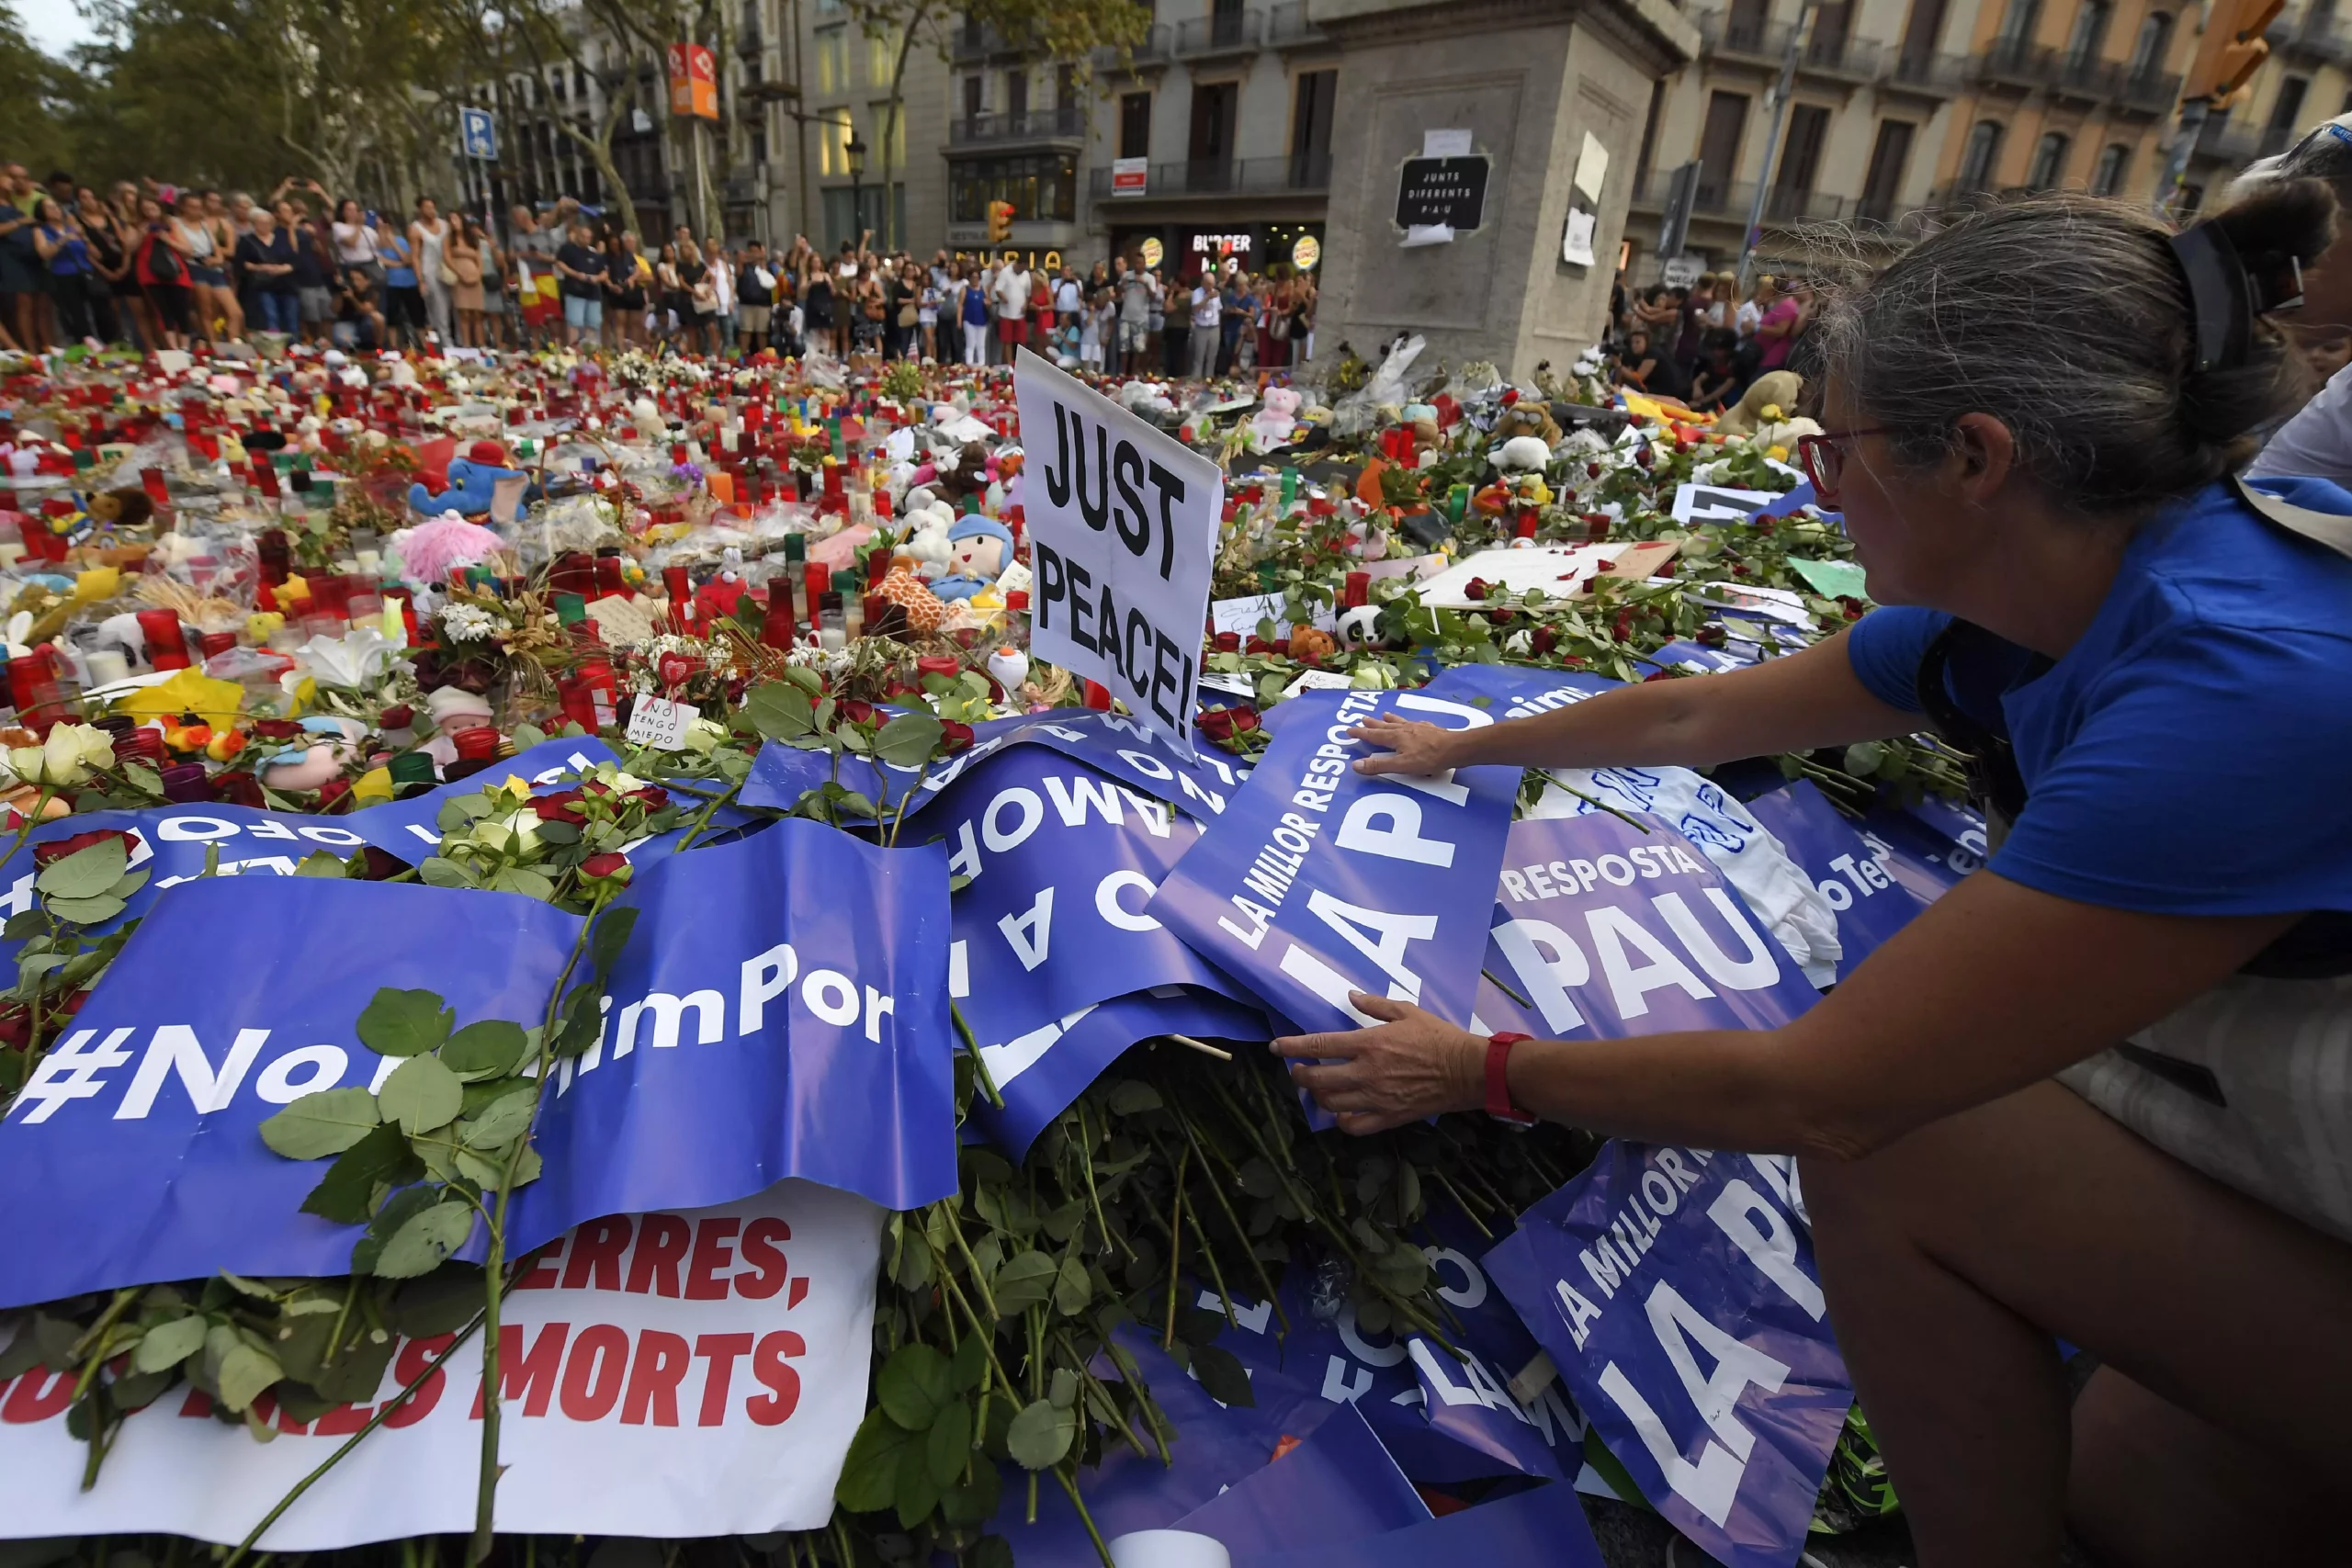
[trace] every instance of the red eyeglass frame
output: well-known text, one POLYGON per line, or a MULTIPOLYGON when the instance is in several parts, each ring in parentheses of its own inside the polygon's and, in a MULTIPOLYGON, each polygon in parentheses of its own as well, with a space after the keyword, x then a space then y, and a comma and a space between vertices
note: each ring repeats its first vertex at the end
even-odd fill
POLYGON ((1882 426, 1838 431, 1827 431, 1799 436, 1796 446, 1800 463, 1819 501, 1826 505, 1838 498, 1844 455, 1839 444, 1867 436, 1890 434, 1891 431, 1882 426), (1830 461, 1826 464, 1818 454, 1831 454, 1830 461), (1823 478, 1823 468, 1830 469, 1828 479, 1823 478))

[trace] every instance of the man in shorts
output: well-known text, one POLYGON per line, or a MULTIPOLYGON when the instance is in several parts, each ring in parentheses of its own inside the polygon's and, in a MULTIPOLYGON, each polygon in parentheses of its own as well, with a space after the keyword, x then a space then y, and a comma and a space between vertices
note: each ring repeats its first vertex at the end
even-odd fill
POLYGON ((775 277, 768 266, 763 243, 754 238, 745 246, 742 263, 736 277, 737 321, 741 354, 748 357, 766 346, 772 321, 775 277))
POLYGON ((593 342, 601 334, 603 321, 603 284, 605 264, 602 254, 590 244, 591 231, 586 222, 574 222, 570 231, 570 240, 556 252, 555 267, 560 281, 567 344, 576 345, 584 337, 593 342))
POLYGON ((1011 257, 1003 264, 993 285, 993 299, 998 313, 997 322, 1003 364, 1012 364, 1016 349, 1028 341, 1027 316, 1031 298, 1032 277, 1017 257, 1011 257))
POLYGON ((1128 375, 1139 375, 1144 369, 1153 301, 1152 276, 1138 262, 1134 266, 1124 266, 1117 285, 1119 300, 1118 347, 1124 370, 1128 375))

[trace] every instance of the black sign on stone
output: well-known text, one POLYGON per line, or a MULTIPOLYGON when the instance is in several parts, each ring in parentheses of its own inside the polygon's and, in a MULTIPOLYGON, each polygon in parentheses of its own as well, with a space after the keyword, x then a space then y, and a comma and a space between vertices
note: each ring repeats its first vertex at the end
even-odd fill
POLYGON ((1406 159, 1402 167, 1395 222, 1401 228, 1442 224, 1451 226, 1457 233, 1476 230, 1480 226, 1489 164, 1487 154, 1476 153, 1462 156, 1406 159))

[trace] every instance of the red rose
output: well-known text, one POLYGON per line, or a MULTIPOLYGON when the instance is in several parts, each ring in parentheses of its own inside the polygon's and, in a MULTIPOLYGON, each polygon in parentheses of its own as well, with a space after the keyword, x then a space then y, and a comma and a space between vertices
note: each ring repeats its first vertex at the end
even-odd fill
POLYGON ((669 797, 665 789, 653 785, 643 785, 627 798, 640 805, 649 812, 659 811, 669 805, 669 797))
POLYGON ((1557 644, 1558 635, 1555 629, 1549 626, 1539 626, 1532 630, 1531 641, 1533 651, 1540 655, 1550 653, 1557 644))
POLYGON ((292 739, 303 733, 301 726, 294 720, 262 718, 254 721, 253 731, 256 738, 273 740, 283 740, 292 739))
POLYGON ((409 728, 413 724, 413 712, 411 705, 401 704, 382 710, 379 715, 378 727, 379 730, 391 730, 409 728))
POLYGON ((865 724, 873 722, 876 716, 875 705, 864 700, 843 698, 836 704, 837 721, 856 724, 865 724))
POLYGON ((1196 720, 1197 726, 1210 739, 1223 741, 1259 728, 1259 716, 1254 708, 1247 705, 1237 705, 1203 712, 1196 720))
POLYGON ((581 868, 582 876, 589 881, 598 883, 627 884, 633 870, 628 857, 617 852, 604 852, 588 857, 581 868))
POLYGON ((1465 586, 1464 591, 1466 596, 1478 601, 1486 600, 1490 587, 1483 578, 1474 577, 1465 586))
POLYGON ((1652 467, 1655 460, 1654 448, 1645 444, 1637 448, 1634 458, 1637 465, 1646 470, 1652 467))
POLYGON ((1587 468, 1588 478, 1597 479, 1601 476, 1603 470, 1601 465, 1596 461, 1588 463, 1587 468))
POLYGON ((972 725, 957 721, 942 721, 943 745, 949 754, 960 752, 970 747, 976 739, 972 725))
POLYGON ((130 832, 121 829, 96 829, 39 844, 34 847, 34 863, 37 867, 44 867, 108 839, 118 839, 123 841, 127 857, 136 852, 137 840, 130 832))
POLYGON ((586 818, 582 808, 583 789, 575 788, 546 795, 536 796, 530 801, 531 807, 539 819, 545 821, 559 821, 578 825, 583 824, 586 818))

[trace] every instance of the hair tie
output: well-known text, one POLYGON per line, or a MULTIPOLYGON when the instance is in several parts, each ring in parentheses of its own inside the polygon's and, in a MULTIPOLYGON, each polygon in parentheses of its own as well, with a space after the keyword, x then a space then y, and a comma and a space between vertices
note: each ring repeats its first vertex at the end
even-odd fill
POLYGON ((2235 368, 2245 364, 2252 351, 2256 317, 2301 303, 2302 285, 2300 259, 2288 253, 2271 250, 2249 260, 2242 256, 2229 232, 2210 219, 2167 239, 2188 286, 2196 348, 2194 372, 2235 368))

